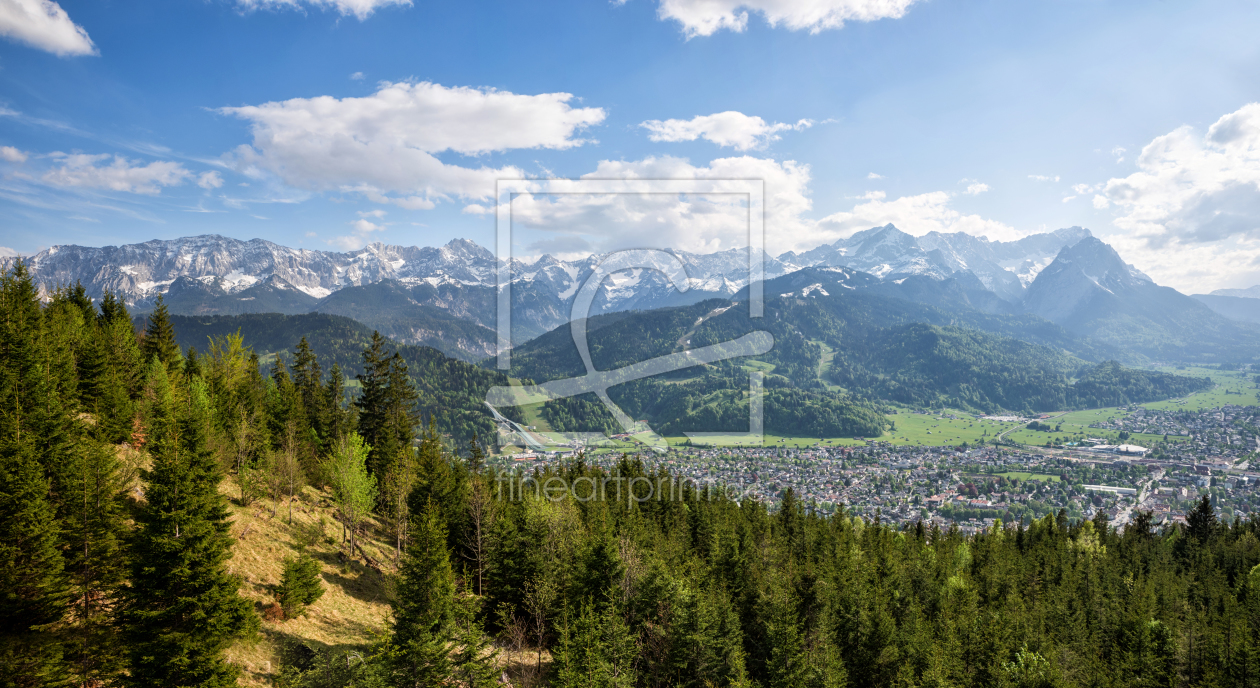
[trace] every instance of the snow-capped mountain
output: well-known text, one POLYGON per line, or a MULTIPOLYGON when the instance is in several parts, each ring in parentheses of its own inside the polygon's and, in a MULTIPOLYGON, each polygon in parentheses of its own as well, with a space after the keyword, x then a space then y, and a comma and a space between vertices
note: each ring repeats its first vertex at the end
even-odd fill
POLYGON ((1061 251, 1052 263, 1041 271, 1027 290, 1023 305, 1025 311, 1061 325, 1070 331, 1109 345, 1157 360, 1254 360, 1258 332, 1254 326, 1228 319, 1198 300, 1168 287, 1160 286, 1132 265, 1126 264, 1114 249, 1096 238, 1089 237, 1061 251))
MULTIPOLYGON (((144 311, 159 294, 164 294, 173 312, 198 315, 261 312, 303 313, 313 311, 346 314, 405 341, 433 335, 431 316, 440 311, 494 329, 498 262, 492 252, 464 238, 439 247, 409 247, 376 243, 356 251, 342 252, 295 249, 258 239, 243 241, 214 234, 109 247, 56 246, 26 259, 31 272, 45 294, 58 285, 82 282, 93 298, 112 290, 134 307, 144 311), (383 292, 368 287, 387 282, 398 285, 383 292), (402 307, 411 315, 394 317, 402 307)), ((891 284, 912 276, 919 280, 954 280, 970 293, 981 293, 976 306, 994 312, 1017 308, 1028 285, 1061 249, 1091 235, 1085 229, 1071 228, 1005 243, 960 234, 934 233, 916 238, 889 225, 856 233, 849 238, 804 252, 763 257, 765 279, 772 279, 806 267, 845 267, 862 271, 891 284)), ((615 273, 602 282, 590 314, 688 304, 708 298, 733 296, 748 285, 747 248, 705 254, 674 252, 686 269, 690 289, 680 294, 659 270, 640 268, 615 273)), ((567 262, 546 254, 534 261, 511 261, 514 341, 523 341, 569 321, 576 294, 605 256, 601 254, 567 262)))
POLYGON ((322 298, 341 288, 392 279, 449 279, 467 283, 481 283, 493 279, 495 262, 492 254, 471 241, 457 239, 442 247, 403 247, 376 243, 354 252, 343 253, 290 248, 260 239, 242 241, 217 235, 206 235, 168 240, 154 240, 138 244, 95 248, 70 245, 54 246, 29 258, 29 267, 43 289, 81 281, 94 297, 110 289, 132 304, 142 304, 162 293, 180 276, 218 285, 230 293, 244 290, 273 276, 314 298, 322 298))
POLYGON ((993 241, 963 233, 946 234, 935 232, 916 238, 890 224, 856 233, 845 239, 798 254, 787 252, 778 259, 792 269, 815 266, 845 266, 859 269, 888 281, 914 275, 943 280, 958 272, 971 272, 991 291, 1006 301, 1017 302, 1040 271, 1052 262, 1060 251, 1091 235, 1087 229, 1075 227, 1034 235, 1012 242, 993 241))

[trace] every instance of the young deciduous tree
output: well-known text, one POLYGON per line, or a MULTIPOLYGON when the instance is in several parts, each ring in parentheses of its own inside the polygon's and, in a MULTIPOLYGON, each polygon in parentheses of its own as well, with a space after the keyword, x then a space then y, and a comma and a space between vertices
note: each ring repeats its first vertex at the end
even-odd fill
POLYGON ((356 546, 356 531, 362 521, 371 511, 377 497, 377 479, 368 472, 367 461, 371 447, 367 445, 362 437, 356 433, 351 433, 339 445, 325 464, 324 471, 330 481, 340 518, 343 523, 343 545, 345 540, 344 533, 349 532, 349 557, 354 559, 356 546))
POLYGON ((286 429, 286 435, 279 452, 275 453, 272 468, 272 482, 274 486, 277 502, 282 495, 287 499, 290 526, 293 522, 293 503, 296 496, 305 485, 305 472, 299 457, 299 445, 296 435, 296 424, 291 423, 286 429))

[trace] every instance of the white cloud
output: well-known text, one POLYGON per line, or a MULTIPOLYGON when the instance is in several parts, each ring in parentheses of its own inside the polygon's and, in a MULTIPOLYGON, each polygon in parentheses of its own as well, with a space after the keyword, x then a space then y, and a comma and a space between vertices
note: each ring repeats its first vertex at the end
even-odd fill
POLYGON ((214 189, 223 186, 224 182, 220 174, 216 171, 209 171, 202 174, 198 177, 198 186, 204 189, 214 189))
POLYGON ((986 192, 990 190, 990 188, 987 184, 980 182, 971 182, 963 192, 968 195, 978 195, 986 192))
POLYGON ((330 9, 338 11, 343 16, 353 15, 361 21, 366 19, 379 8, 389 6, 412 6, 412 0, 237 0, 238 6, 243 10, 294 8, 299 9, 308 6, 323 9, 330 9))
POLYGON ((7 247, 0 246, 0 258, 15 258, 21 256, 19 252, 7 247))
POLYGON ((97 54, 96 48, 85 30, 74 23, 60 6, 51 0, 0 0, 0 35, 62 57, 97 54))
POLYGON ((376 209, 369 211, 359 211, 355 214, 362 218, 373 217, 379 219, 384 217, 387 215, 387 211, 380 209, 376 209))
MULTIPOLYGON (((985 236, 994 240, 1012 240, 1024 235, 1008 225, 976 215, 965 215, 950 207, 952 195, 942 190, 913 196, 902 197, 889 201, 883 192, 870 192, 861 198, 866 202, 857 204, 851 211, 838 212, 819 220, 819 227, 830 240, 849 236, 857 231, 891 223, 910 235, 921 236, 933 231, 945 233, 962 232, 976 236, 985 236)), ((804 248, 808 242, 801 242, 804 248)))
POLYGON ((869 172, 866 179, 873 180, 884 179, 883 175, 873 172, 869 172))
POLYGON ((303 235, 307 238, 310 238, 318 236, 316 232, 310 231, 311 232, 307 232, 303 235))
POLYGON ((1100 210, 1108 208, 1110 204, 1107 198, 1101 195, 1095 195, 1092 202, 1094 208, 1100 210))
MULTIPOLYGON (((625 248, 672 248, 696 252, 710 252, 747 246, 747 209, 744 197, 734 194, 688 195, 680 197, 668 194, 561 194, 549 195, 520 195, 513 198, 512 222, 549 236, 535 244, 543 250, 568 251, 581 239, 590 250, 603 251, 625 248)), ((760 179, 765 181, 765 228, 768 248, 773 254, 792 247, 815 234, 815 226, 801 216, 810 210, 808 166, 791 161, 782 162, 746 156, 717 159, 702 167, 680 158, 663 156, 634 161, 603 161, 585 178, 606 179, 691 179, 736 180, 760 179)))
POLYGON ((360 192, 374 201, 409 208, 432 208, 434 200, 452 196, 476 199, 492 197, 496 178, 525 176, 517 168, 473 168, 442 162, 435 155, 447 151, 470 156, 515 149, 567 149, 589 143, 577 133, 604 120, 606 114, 602 108, 573 108, 571 93, 521 95, 488 89, 443 86, 427 82, 413 83, 384 83, 372 96, 339 98, 328 96, 295 99, 220 110, 252 122, 253 146, 240 146, 231 157, 243 173, 268 171, 296 188, 360 192))
POLYGON ((60 167, 56 167, 45 173, 42 180, 53 185, 105 189, 145 194, 158 194, 161 187, 181 185, 193 175, 179 163, 164 161, 155 161, 143 166, 119 156, 76 154, 67 154, 58 152, 50 155, 62 163, 60 167), (106 165, 96 165, 113 157, 113 163, 106 165))
POLYGON ((357 71, 353 73, 348 77, 352 80, 362 80, 365 78, 365 74, 361 71, 357 71))
POLYGON ((902 17, 915 0, 661 0, 658 10, 659 18, 679 21, 687 38, 707 36, 724 29, 741 32, 747 29, 749 11, 761 13, 769 25, 775 27, 782 25, 791 30, 808 29, 811 33, 840 28, 848 21, 863 22, 902 17))
POLYGON ((799 120, 796 124, 768 123, 759 116, 751 116, 735 111, 727 111, 710 115, 697 116, 690 120, 671 119, 645 121, 639 125, 649 130, 649 140, 660 142, 693 141, 700 137, 723 147, 732 147, 741 151, 763 147, 772 141, 779 140, 778 132, 786 130, 802 130, 813 126, 813 121, 806 119, 799 120))
POLYGON ((1116 146, 1111 151, 1111 155, 1116 158, 1116 163, 1120 163, 1124 161, 1125 157, 1126 150, 1124 147, 1116 146))
POLYGON ((360 236, 351 235, 336 237, 327 241, 328 244, 343 249, 341 250, 351 251, 363 248, 367 243, 366 239, 360 236))
POLYGON ((1029 179, 1037 181, 1046 182, 1056 182, 1056 183, 1060 181, 1060 176, 1056 175, 1055 176, 1037 175, 1028 175, 1029 179))
POLYGON ((1187 125, 1156 138, 1143 148, 1135 163, 1139 171, 1126 177, 1109 179, 1102 194, 1095 198, 1095 208, 1114 206, 1119 213, 1114 223, 1139 255, 1137 263, 1157 280, 1184 290, 1194 290, 1243 278, 1235 269, 1260 279, 1260 103, 1249 104, 1220 118, 1201 136, 1187 125))
POLYGON ((482 215, 491 214, 495 211, 491 208, 488 208, 479 204, 468 204, 460 211, 465 214, 482 215))
MULTIPOLYGON (((328 244, 336 246, 345 250, 357 250, 368 244, 368 237, 371 233, 386 230, 386 225, 374 223, 366 219, 366 217, 374 217, 379 218, 385 216, 385 211, 357 212, 360 218, 349 223, 355 234, 335 237, 327 241, 328 244)), ((313 236, 315 233, 308 233, 307 236, 313 236)))
POLYGON ((28 154, 14 147, 8 146, 2 146, 0 149, 0 159, 4 160, 8 162, 19 163, 25 162, 28 158, 28 154))

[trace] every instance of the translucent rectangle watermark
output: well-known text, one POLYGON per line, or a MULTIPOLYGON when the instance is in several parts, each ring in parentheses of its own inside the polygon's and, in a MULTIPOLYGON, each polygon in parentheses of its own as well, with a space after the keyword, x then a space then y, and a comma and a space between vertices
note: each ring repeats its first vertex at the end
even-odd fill
MULTIPOLYGON (((586 330, 591 308, 605 279, 623 270, 652 269, 665 275, 680 294, 691 288, 684 264, 675 254, 661 248, 637 248, 606 253, 575 293, 569 319, 573 340, 586 370, 586 375, 537 385, 490 388, 485 400, 500 427, 500 438, 519 438, 524 446, 541 451, 552 445, 544 434, 505 418, 497 408, 540 403, 593 392, 627 435, 655 450, 663 451, 668 443, 643 422, 631 419, 607 394, 609 387, 702 364, 767 353, 774 345, 773 335, 761 330, 727 342, 677 352, 610 371, 598 371, 591 360, 586 330)), ((746 198, 749 317, 758 318, 764 314, 764 184, 763 180, 559 179, 539 180, 517 179, 496 182, 497 334, 497 368, 510 370, 512 342, 512 306, 513 198, 524 195, 614 195, 618 194, 687 195, 734 195, 746 198)), ((763 373, 753 372, 750 376, 748 433, 734 433, 742 444, 763 444, 763 373)), ((563 439, 571 447, 583 446, 594 437, 591 433, 577 433, 563 439)), ((733 433, 687 433, 689 437, 729 436, 733 433)))

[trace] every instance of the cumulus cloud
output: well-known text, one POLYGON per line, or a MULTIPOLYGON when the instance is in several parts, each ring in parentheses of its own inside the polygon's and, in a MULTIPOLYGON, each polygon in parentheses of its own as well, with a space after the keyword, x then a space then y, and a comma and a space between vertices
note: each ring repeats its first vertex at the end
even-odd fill
POLYGON ((1125 159, 1125 154, 1127 151, 1124 147, 1116 146, 1111 151, 1111 155, 1116 158, 1116 163, 1122 163, 1125 159))
POLYGON ((258 9, 302 9, 307 6, 315 8, 338 11, 342 16, 352 15, 362 21, 366 19, 379 8, 389 6, 412 6, 412 0, 237 0, 238 7, 245 11, 252 11, 258 9))
POLYGON ((14 147, 8 146, 0 146, 0 159, 8 162, 17 163, 25 162, 28 158, 28 154, 14 147))
POLYGON ((498 90, 454 87, 423 83, 385 83, 371 96, 302 98, 220 110, 251 122, 253 144, 239 147, 231 157, 241 171, 266 171, 295 187, 316 190, 337 190, 362 193, 371 200, 415 209, 433 207, 434 200, 454 196, 480 200, 493 196, 495 178, 519 178, 525 175, 516 168, 467 167, 438 160, 437 154, 449 151, 468 156, 517 149, 569 149, 589 142, 578 133, 605 120, 602 108, 574 108, 571 93, 520 95, 498 90))
POLYGON ((224 182, 220 174, 216 171, 209 171, 202 174, 198 177, 198 186, 204 189, 214 189, 223 186, 224 182))
POLYGON ((813 126, 812 120, 802 119, 795 124, 768 123, 759 116, 751 116, 735 111, 728 111, 709 115, 697 116, 690 120, 673 119, 644 121, 640 126, 649 130, 649 139, 658 142, 693 141, 701 137, 721 147, 731 147, 741 151, 763 147, 772 141, 779 140, 778 132, 788 130, 802 130, 813 126))
MULTIPOLYGON (((724 193, 687 195, 618 193, 614 194, 521 194, 512 199, 512 222, 548 236, 535 246, 576 246, 578 237, 599 252, 624 248, 672 248, 695 252, 710 252, 746 246, 748 226, 746 196, 724 193)), ((765 228, 768 250, 795 246, 797 241, 814 233, 814 225, 801 216, 812 208, 809 196, 809 166, 790 161, 783 162, 747 156, 715 159, 706 166, 697 166, 682 158, 662 156, 633 161, 602 161, 585 179, 628 179, 765 180, 765 228)))
POLYGON ((353 73, 348 77, 352 80, 362 80, 365 78, 365 74, 361 71, 357 71, 353 73))
POLYGON ((62 163, 44 174, 43 181, 58 186, 93 188, 144 194, 158 194, 162 187, 181 185, 193 175, 179 163, 164 161, 155 161, 143 166, 120 156, 76 154, 68 154, 57 152, 49 156, 62 163), (112 158, 112 163, 106 165, 98 164, 112 158))
POLYGON ((1036 181, 1047 182, 1056 182, 1056 183, 1060 181, 1060 176, 1056 175, 1055 176, 1037 175, 1028 175, 1029 179, 1036 181))
POLYGON ((940 191, 888 200, 884 192, 877 191, 866 194, 852 210, 835 213, 820 220, 818 224, 829 240, 847 237, 857 231, 891 223, 905 232, 919 237, 933 231, 945 233, 962 232, 976 236, 985 236, 990 239, 1006 241, 1022 237, 1022 233, 1003 223, 983 218, 978 215, 965 215, 951 207, 952 194, 940 191))
POLYGON ((15 258, 21 256, 19 252, 7 247, 0 246, 0 258, 15 258))
POLYGON ((868 22, 886 18, 901 18, 916 0, 661 0, 658 10, 660 18, 679 22, 686 37, 707 36, 724 29, 739 32, 746 31, 750 11, 760 13, 771 27, 783 26, 791 30, 808 30, 812 33, 840 28, 848 21, 868 22))
POLYGON ((987 184, 980 182, 971 182, 963 192, 968 195, 978 195, 986 192, 990 190, 990 188, 987 184))
MULTIPOLYGON (((328 244, 336 246, 345 250, 356 250, 364 247, 368 242, 368 236, 374 232, 384 231, 388 225, 375 223, 366 218, 371 217, 378 219, 383 218, 386 214, 384 210, 358 212, 359 218, 349 223, 354 233, 350 235, 339 236, 327 241, 328 244)), ((313 233, 307 235, 313 236, 313 233)))
POLYGON ((1225 281, 1230 269, 1247 269, 1254 275, 1260 272, 1260 103, 1251 103, 1218 119, 1203 135, 1186 125, 1152 140, 1137 157, 1138 172, 1122 178, 1111 178, 1094 201, 1095 208, 1114 207, 1118 213, 1114 223, 1136 250, 1141 251, 1153 277, 1190 288, 1195 274, 1213 274, 1225 281), (1164 261, 1166 256, 1178 256, 1177 260, 1164 261))
POLYGON ((873 180, 884 179, 883 175, 873 172, 869 172, 866 179, 873 180))
POLYGON ((85 30, 74 23, 60 6, 51 0, 0 0, 0 35, 62 57, 97 54, 96 48, 85 30))
POLYGON ((1222 117, 1201 136, 1186 125, 1155 139, 1144 148, 1136 161, 1139 171, 1127 177, 1108 180, 1104 192, 1107 200, 1125 213, 1115 221, 1117 226, 1132 231, 1154 243, 1162 243, 1175 239, 1186 242, 1210 242, 1234 236, 1260 238, 1260 103, 1253 103, 1222 117))

